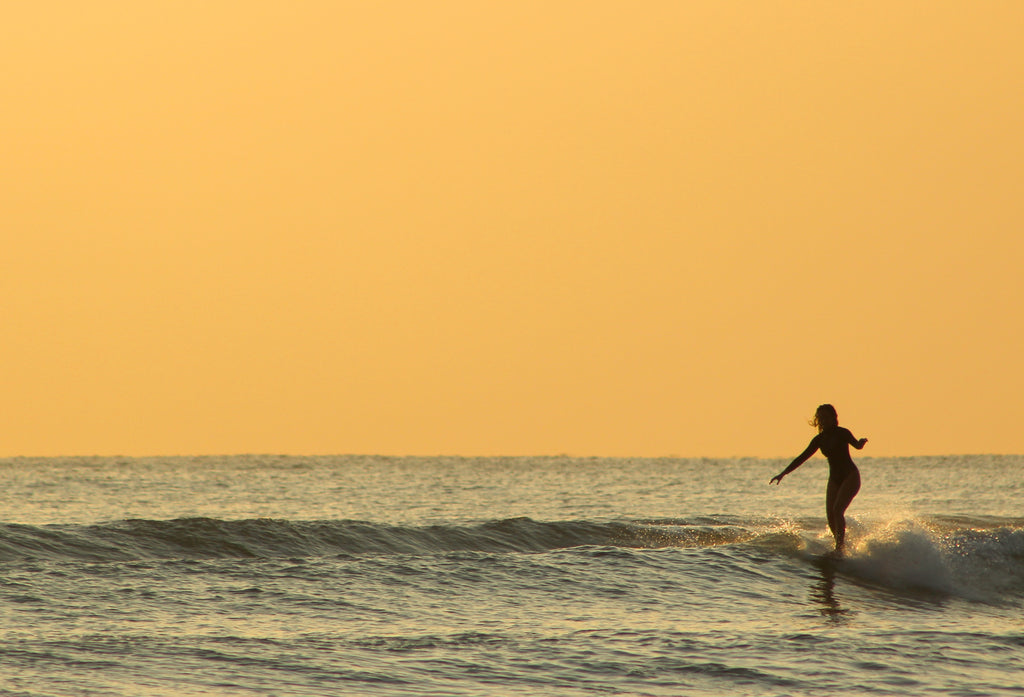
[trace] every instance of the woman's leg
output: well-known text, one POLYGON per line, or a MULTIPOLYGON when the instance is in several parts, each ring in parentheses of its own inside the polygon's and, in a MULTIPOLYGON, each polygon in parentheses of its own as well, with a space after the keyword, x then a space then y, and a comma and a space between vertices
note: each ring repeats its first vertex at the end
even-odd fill
POLYGON ((841 551, 845 544, 845 512, 859 490, 861 483, 859 472, 855 469, 836 486, 830 480, 827 491, 827 515, 830 529, 835 539, 836 550, 841 551))
POLYGON ((837 482, 830 477, 828 481, 826 495, 826 513, 829 530, 837 541, 841 535, 839 528, 840 524, 835 517, 836 503, 840 486, 845 481, 845 477, 841 482, 837 482))

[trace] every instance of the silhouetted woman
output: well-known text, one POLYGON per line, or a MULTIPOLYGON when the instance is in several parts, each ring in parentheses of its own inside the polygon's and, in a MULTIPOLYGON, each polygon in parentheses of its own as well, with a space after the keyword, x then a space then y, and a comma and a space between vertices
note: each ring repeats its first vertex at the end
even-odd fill
POLYGON ((782 478, 804 463, 819 449, 827 458, 829 465, 829 476, 826 495, 826 510, 829 527, 835 539, 836 552, 842 553, 845 543, 845 512, 859 490, 861 483, 859 472, 849 453, 849 445, 861 450, 867 442, 866 438, 857 440, 849 430, 839 426, 837 412, 831 404, 824 404, 817 408, 814 419, 810 423, 818 429, 818 433, 803 452, 783 471, 771 479, 770 483, 781 483, 782 478))

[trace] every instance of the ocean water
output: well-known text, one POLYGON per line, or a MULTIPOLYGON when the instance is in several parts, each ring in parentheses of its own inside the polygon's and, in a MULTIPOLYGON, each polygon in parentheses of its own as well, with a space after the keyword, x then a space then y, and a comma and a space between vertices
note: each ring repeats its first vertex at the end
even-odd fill
POLYGON ((775 488, 767 483, 787 462, 759 459, 450 458, 232 456, 192 458, 19 458, 0 461, 0 695, 832 695, 1024 695, 1024 456, 857 458, 864 484, 848 513, 851 554, 838 562, 822 556, 831 546, 823 511, 827 465, 817 456, 775 488))

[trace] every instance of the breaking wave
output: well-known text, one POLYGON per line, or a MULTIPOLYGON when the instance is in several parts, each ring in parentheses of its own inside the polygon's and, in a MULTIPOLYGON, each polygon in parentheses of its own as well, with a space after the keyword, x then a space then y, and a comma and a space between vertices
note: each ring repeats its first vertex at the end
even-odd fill
POLYGON ((652 525, 629 522, 541 522, 526 518, 505 519, 474 525, 397 526, 350 520, 324 521, 293 521, 273 519, 225 520, 206 518, 185 518, 164 521, 134 519, 95 525, 0 525, 0 562, 21 559, 65 559, 89 561, 116 561, 159 558, 225 558, 387 554, 424 554, 463 551, 499 552, 538 552, 588 545, 635 547, 703 546, 733 542, 751 537, 751 533, 736 525, 697 524, 652 525))
MULTIPOLYGON (((794 560, 801 564, 822 562, 830 541, 819 520, 789 521, 770 519, 742 519, 730 516, 709 516, 690 519, 664 519, 610 522, 577 521, 545 522, 521 517, 470 525, 399 526, 351 520, 295 521, 272 519, 229 520, 190 518, 167 520, 125 520, 93 525, 42 525, 0 524, 0 563, 27 560, 110 562, 155 559, 215 559, 390 555, 425 555, 457 552, 506 553, 535 553, 580 547, 614 547, 632 549, 697 548, 725 547, 740 555, 794 560)), ((832 563, 832 570, 855 581, 901 591, 950 595, 986 601, 1024 594, 1024 519, 938 517, 927 520, 901 520, 852 526, 849 556, 832 563)))

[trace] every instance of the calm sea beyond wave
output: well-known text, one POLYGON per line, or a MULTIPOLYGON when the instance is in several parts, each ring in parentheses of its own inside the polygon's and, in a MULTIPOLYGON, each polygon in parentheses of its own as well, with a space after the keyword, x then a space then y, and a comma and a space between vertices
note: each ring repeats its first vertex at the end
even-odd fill
POLYGON ((827 463, 816 457, 776 487, 767 483, 788 461, 760 459, 682 459, 231 456, 191 458, 19 458, 0 460, 0 695, 904 695, 1022 695, 1024 686, 1024 456, 857 458, 864 485, 848 512, 850 552, 834 561, 823 511, 827 463))

